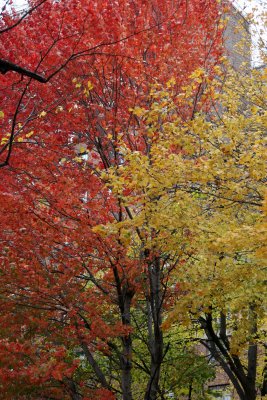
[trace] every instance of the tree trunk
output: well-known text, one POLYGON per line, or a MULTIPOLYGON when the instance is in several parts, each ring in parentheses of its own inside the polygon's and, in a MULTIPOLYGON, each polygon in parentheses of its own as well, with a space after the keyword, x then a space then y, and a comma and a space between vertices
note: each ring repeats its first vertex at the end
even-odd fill
POLYGON ((189 385, 188 400, 192 400, 192 394, 193 386, 192 381, 189 385))
MULTIPOLYGON (((256 400, 256 379, 257 357, 257 345, 252 342, 249 345, 247 360, 248 360, 247 367, 247 374, 239 356, 231 354, 228 339, 226 333, 226 319, 221 315, 221 323, 219 337, 213 327, 212 313, 208 313, 205 318, 200 318, 200 323, 205 332, 207 337, 206 346, 228 376, 233 385, 236 390, 240 400, 256 400)), ((251 307, 251 335, 255 334, 257 330, 257 323, 256 316, 251 307)))
MULTIPOLYGON (((123 394, 123 400, 133 400, 131 387, 132 385, 132 378, 131 374, 132 368, 132 339, 130 333, 122 338, 123 348, 123 353, 121 358, 121 362, 122 376, 121 374, 122 381, 121 385, 123 394)), ((130 309, 132 297, 132 293, 124 294, 124 312, 122 316, 122 320, 123 324, 130 327, 131 323, 131 318, 130 309)))
POLYGON ((153 264, 149 265, 148 269, 149 275, 150 292, 149 301, 149 308, 148 312, 150 312, 152 317, 152 324, 153 328, 149 332, 153 336, 149 338, 151 359, 150 362, 150 375, 145 394, 144 400, 156 400, 157 396, 159 392, 159 382, 160 378, 161 366, 163 359, 163 350, 164 346, 163 339, 163 335, 161 327, 162 321, 162 297, 161 278, 160 259, 156 258, 153 264))
MULTIPOLYGON (((248 395, 248 399, 246 400, 255 400, 257 395, 256 390, 256 383, 257 361, 257 344, 253 342, 250 342, 249 344, 248 355, 247 357, 248 361, 247 381, 248 381, 246 392, 248 395)), ((251 332, 252 337, 256 335, 257 331, 257 315, 255 311, 255 307, 252 303, 250 306, 250 311, 249 318, 251 325, 251 332)))
POLYGON ((66 386, 71 399, 72 400, 82 400, 82 395, 78 393, 77 388, 75 382, 71 379, 66 379, 64 383, 65 383, 66 386))

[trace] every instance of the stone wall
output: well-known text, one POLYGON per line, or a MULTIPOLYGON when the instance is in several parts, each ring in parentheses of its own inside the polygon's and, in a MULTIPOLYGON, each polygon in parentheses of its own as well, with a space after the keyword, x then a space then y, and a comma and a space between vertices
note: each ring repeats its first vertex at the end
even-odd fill
POLYGON ((226 15, 227 21, 226 30, 225 28, 224 38, 226 53, 233 67, 237 70, 243 69, 243 65, 245 64, 248 70, 251 66, 251 52, 252 44, 251 40, 250 27, 248 22, 240 12, 233 7, 231 7, 231 11, 226 15))

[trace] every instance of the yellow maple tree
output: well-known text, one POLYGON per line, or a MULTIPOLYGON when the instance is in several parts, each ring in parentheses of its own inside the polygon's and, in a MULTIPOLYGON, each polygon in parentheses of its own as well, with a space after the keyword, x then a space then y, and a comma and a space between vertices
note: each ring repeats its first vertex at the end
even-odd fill
POLYGON ((262 384, 256 368, 259 364, 258 345, 262 344, 265 331, 266 265, 266 216, 263 211, 266 207, 265 192, 266 164, 266 132, 267 122, 266 97, 266 69, 256 70, 243 76, 224 64, 224 67, 215 67, 216 79, 210 80, 202 68, 191 74, 191 81, 178 95, 175 91, 175 79, 167 82, 166 87, 156 84, 151 89, 147 108, 134 107, 133 114, 142 121, 147 143, 146 150, 133 151, 122 141, 117 144, 124 161, 118 166, 110 168, 102 173, 102 178, 127 211, 122 221, 94 228, 100 233, 107 235, 119 234, 122 242, 132 258, 140 257, 140 253, 157 255, 168 260, 162 270, 162 283, 165 270, 171 271, 171 278, 168 272, 168 288, 175 293, 176 299, 173 308, 167 311, 166 328, 174 321, 197 326, 203 330, 207 336, 206 345, 230 377, 241 399, 256 399, 256 386, 262 384), (202 88, 194 100, 192 94, 201 82, 202 88))

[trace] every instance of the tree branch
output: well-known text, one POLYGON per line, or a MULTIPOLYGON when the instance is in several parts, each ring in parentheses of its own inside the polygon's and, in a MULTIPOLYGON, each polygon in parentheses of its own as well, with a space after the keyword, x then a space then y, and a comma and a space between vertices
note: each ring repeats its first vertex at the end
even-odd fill
POLYGON ((4 74, 10 71, 16 72, 22 75, 28 76, 29 77, 42 83, 46 83, 48 81, 44 77, 40 75, 26 69, 18 65, 8 61, 1 59, 0 60, 0 73, 3 74, 4 74))

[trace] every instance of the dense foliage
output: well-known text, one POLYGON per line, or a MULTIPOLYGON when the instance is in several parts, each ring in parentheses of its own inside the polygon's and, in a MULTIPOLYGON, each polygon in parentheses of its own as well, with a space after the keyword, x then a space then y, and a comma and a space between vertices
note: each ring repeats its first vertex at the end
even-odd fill
POLYGON ((41 81, 26 73, 8 72, 1 77, 0 146, 1 267, 0 280, 1 305, 0 352, 1 399, 142 399, 151 400, 188 393, 199 399, 203 396, 203 384, 214 375, 205 356, 198 353, 192 344, 201 341, 227 372, 242 400, 255 400, 257 387, 265 385, 256 373, 257 364, 263 370, 262 357, 257 357, 257 348, 264 340, 264 249, 263 237, 266 233, 263 210, 264 190, 264 151, 263 134, 266 127, 266 72, 262 70, 243 77, 230 69, 223 56, 223 23, 220 16, 227 11, 226 5, 210 0, 185 0, 53 1, 29 1, 29 10, 22 14, 3 10, 0 25, 0 46, 1 58, 42 77, 41 81))

